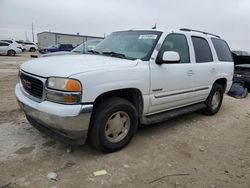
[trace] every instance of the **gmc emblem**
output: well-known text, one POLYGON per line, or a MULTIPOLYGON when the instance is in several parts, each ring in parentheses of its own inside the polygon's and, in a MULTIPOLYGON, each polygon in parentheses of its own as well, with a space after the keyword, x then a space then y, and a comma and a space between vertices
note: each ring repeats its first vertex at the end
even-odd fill
POLYGON ((30 88, 31 90, 31 82, 26 80, 27 79, 22 79, 22 84, 24 88, 29 90, 30 88))

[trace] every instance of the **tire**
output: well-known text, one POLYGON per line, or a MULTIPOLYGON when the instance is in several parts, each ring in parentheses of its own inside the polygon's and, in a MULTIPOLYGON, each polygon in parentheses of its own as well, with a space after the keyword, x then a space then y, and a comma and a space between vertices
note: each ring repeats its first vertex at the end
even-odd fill
POLYGON ((35 52, 36 50, 36 49, 32 47, 32 49, 31 47, 29 51, 31 52, 35 52))
POLYGON ((212 115, 216 114, 219 110, 221 106, 223 99, 224 90, 222 86, 219 84, 215 83, 213 86, 211 91, 208 97, 205 102, 206 106, 206 108, 202 110, 203 113, 207 115, 212 115))
POLYGON ((10 50, 7 52, 8 56, 15 56, 16 54, 17 53, 13 50, 10 50))
POLYGON ((101 151, 106 152, 113 152, 118 150, 126 146, 131 140, 135 133, 137 129, 138 123, 138 117, 136 109, 132 103, 124 99, 120 98, 110 98, 106 99, 97 105, 93 112, 91 119, 89 135, 89 140, 92 146, 101 151))

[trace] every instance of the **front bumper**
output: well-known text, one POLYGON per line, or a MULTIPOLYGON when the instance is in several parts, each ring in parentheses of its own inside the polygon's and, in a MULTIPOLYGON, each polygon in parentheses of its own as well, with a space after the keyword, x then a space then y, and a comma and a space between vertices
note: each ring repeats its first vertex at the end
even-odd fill
POLYGON ((15 90, 16 97, 19 105, 24 112, 28 120, 34 127, 55 139, 68 143, 72 144, 83 144, 87 137, 90 120, 93 107, 93 104, 83 105, 69 105, 59 104, 48 101, 37 102, 31 99, 23 90, 20 84, 17 84, 15 90))

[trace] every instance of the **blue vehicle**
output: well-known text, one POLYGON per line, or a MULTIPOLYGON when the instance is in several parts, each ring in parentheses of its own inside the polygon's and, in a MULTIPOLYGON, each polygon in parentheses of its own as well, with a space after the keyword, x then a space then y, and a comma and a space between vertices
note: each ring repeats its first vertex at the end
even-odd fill
POLYGON ((47 48, 46 50, 47 52, 51 52, 66 51, 71 51, 73 48, 72 44, 55 44, 57 45, 53 45, 47 48))
POLYGON ((92 40, 86 41, 83 43, 79 45, 69 52, 70 51, 60 51, 52 53, 48 53, 44 52, 45 53, 47 54, 42 55, 42 57, 56 56, 61 55, 70 55, 81 54, 85 54, 89 53, 89 51, 93 50, 97 44, 99 44, 102 40, 100 39, 98 40, 92 40))

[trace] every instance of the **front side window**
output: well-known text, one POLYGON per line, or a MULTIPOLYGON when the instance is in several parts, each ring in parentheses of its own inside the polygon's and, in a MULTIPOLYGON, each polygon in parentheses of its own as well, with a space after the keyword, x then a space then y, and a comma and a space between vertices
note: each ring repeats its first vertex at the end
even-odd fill
POLYGON ((16 43, 20 44, 24 44, 24 42, 20 41, 16 41, 16 43))
POLYGON ((9 43, 13 43, 13 41, 9 40, 1 40, 9 43))
POLYGON ((192 40, 194 48, 196 60, 197 63, 199 63, 212 62, 213 60, 212 53, 209 45, 206 39, 199 37, 192 36, 192 40))
POLYGON ((156 44, 159 39, 161 32, 157 31, 121 31, 119 32, 115 32, 106 37, 106 38, 94 48, 95 52, 103 55, 107 55, 109 56, 130 59, 135 59, 148 60, 151 56, 156 44))
POLYGON ((231 52, 227 44, 224 40, 213 38, 211 39, 215 49, 217 56, 220 62, 221 61, 229 61, 229 62, 233 61, 231 52))
POLYGON ((179 53, 180 57, 180 63, 190 63, 189 49, 187 41, 186 36, 182 34, 169 34, 165 39, 158 54, 158 58, 162 57, 164 52, 167 51, 174 51, 179 53))

